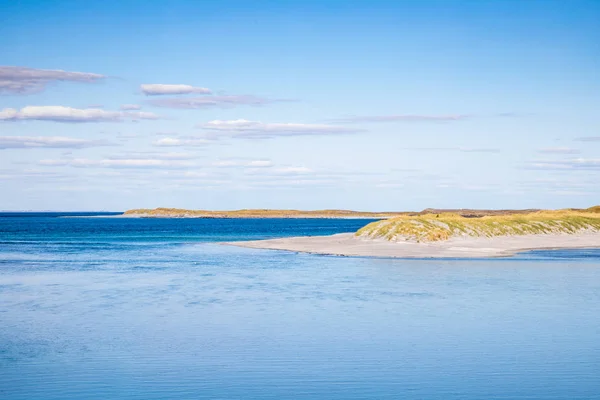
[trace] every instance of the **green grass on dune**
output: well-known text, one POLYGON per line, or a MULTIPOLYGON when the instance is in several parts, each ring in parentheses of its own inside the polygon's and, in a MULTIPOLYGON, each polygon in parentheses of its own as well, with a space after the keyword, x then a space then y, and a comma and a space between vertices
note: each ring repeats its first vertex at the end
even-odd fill
POLYGON ((428 242, 445 240, 455 237, 487 237, 538 234, 544 234, 561 233, 570 234, 582 231, 600 231, 600 207, 593 207, 589 209, 580 211, 570 210, 542 211, 526 214, 491 216, 486 216, 478 218, 468 218, 455 214, 446 213, 442 214, 430 214, 418 216, 402 216, 371 223, 360 229, 355 235, 362 237, 386 239, 392 241, 400 241, 404 240, 420 242, 428 242))

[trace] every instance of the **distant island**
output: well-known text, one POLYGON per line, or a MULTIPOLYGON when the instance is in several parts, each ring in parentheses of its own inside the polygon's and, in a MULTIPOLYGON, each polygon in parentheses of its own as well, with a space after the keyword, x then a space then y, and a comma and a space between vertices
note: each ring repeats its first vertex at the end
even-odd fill
POLYGON ((202 210, 195 210, 172 208, 156 208, 154 209, 134 209, 126 211, 123 215, 150 218, 361 218, 372 219, 389 218, 406 214, 401 212, 362 212, 346 210, 315 210, 311 211, 295 210, 255 209, 246 209, 226 211, 202 210))
POLYGON ((401 216, 414 216, 431 214, 450 213, 467 217, 478 217, 498 215, 524 214, 539 211, 534 209, 522 210, 484 210, 462 209, 433 209, 429 208, 419 212, 408 211, 392 212, 369 212, 331 209, 306 211, 302 210, 251 209, 247 209, 227 211, 195 210, 174 208, 156 208, 152 209, 134 209, 125 211, 123 215, 133 217, 156 218, 354 218, 377 219, 386 219, 401 216))
POLYGON ((322 254, 353 256, 406 257, 428 258, 433 257, 488 257, 507 256, 522 251, 536 249, 580 248, 600 248, 600 205, 586 209, 542 210, 457 210, 453 211, 429 209, 416 213, 402 213, 369 224, 354 233, 325 236, 288 238, 226 243, 232 245, 254 248, 282 250, 322 254))

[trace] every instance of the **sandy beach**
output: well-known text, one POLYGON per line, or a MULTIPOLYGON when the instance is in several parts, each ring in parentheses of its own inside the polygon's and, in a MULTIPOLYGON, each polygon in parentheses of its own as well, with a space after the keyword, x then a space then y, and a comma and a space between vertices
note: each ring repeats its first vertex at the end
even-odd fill
POLYGON ((328 255, 406 258, 452 258, 501 257, 510 256, 523 251, 543 249, 559 249, 596 248, 600 247, 600 232, 582 232, 575 234, 554 234, 511 236, 501 236, 489 238, 472 237, 454 238, 444 241, 423 243, 409 242, 391 242, 386 240, 370 239, 355 237, 353 233, 346 233, 327 236, 297 237, 252 241, 227 242, 222 244, 249 248, 279 250, 328 255))

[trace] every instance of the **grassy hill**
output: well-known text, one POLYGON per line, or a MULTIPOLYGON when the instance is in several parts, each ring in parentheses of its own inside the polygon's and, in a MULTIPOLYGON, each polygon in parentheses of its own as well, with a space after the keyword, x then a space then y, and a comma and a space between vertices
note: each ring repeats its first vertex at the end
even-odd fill
POLYGON ((455 237, 485 237, 561 233, 569 234, 584 231, 591 231, 600 232, 600 205, 584 210, 573 210, 539 211, 523 214, 497 215, 488 215, 480 217, 467 217, 452 213, 428 214, 413 216, 401 216, 371 223, 359 230, 355 235, 362 237, 395 241, 405 241, 427 242, 445 240, 455 237))

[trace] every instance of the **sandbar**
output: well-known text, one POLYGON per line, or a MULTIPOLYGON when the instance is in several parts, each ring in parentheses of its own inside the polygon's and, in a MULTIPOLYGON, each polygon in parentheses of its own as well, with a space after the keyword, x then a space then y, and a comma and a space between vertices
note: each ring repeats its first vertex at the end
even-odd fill
POLYGON ((293 237, 263 240, 227 242, 221 244, 258 249, 282 250, 297 252, 328 255, 394 258, 474 258, 505 257, 529 250, 595 248, 600 248, 600 232, 584 232, 569 234, 545 234, 485 237, 456 237, 443 241, 420 243, 408 241, 390 241, 383 239, 374 239, 357 237, 352 233, 346 233, 324 236, 293 237))

